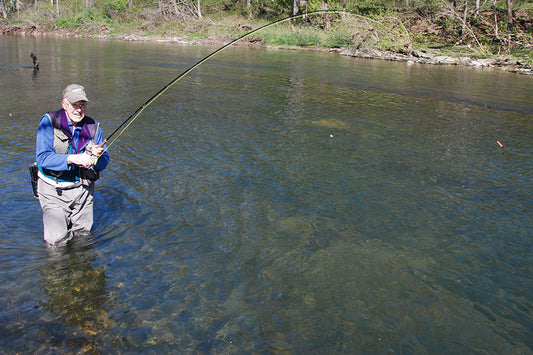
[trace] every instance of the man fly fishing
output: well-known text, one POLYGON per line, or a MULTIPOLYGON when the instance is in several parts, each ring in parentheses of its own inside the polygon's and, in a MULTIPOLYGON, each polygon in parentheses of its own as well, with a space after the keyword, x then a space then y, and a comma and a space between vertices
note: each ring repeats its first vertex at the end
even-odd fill
POLYGON ((105 148, 105 138, 98 122, 85 115, 88 101, 83 85, 71 84, 63 90, 62 109, 47 113, 40 119, 36 140, 36 149, 37 187, 33 192, 38 196, 43 213, 44 238, 49 246, 63 245, 78 233, 88 234, 92 228, 93 220, 93 208, 94 182, 99 178, 99 172, 107 167, 109 160, 109 155, 105 148))

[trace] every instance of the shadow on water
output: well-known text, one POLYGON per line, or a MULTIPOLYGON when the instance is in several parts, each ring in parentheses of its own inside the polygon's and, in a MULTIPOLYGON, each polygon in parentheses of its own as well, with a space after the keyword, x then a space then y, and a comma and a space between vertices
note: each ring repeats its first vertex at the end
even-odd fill
POLYGON ((3 64, 0 66, 9 67, 22 68, 38 70, 39 69, 36 69, 32 66, 13 65, 5 64, 3 64))
POLYGON ((32 79, 34 80, 38 77, 39 71, 39 69, 32 66, 11 65, 7 64, 0 64, 0 66, 7 67, 19 68, 28 69, 32 69, 32 79))

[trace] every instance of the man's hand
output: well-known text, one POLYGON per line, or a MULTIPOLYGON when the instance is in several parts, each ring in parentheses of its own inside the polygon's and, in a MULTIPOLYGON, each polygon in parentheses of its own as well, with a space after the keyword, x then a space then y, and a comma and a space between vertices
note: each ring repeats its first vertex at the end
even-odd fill
POLYGON ((90 168, 91 167, 93 163, 91 157, 87 154, 81 153, 83 154, 72 154, 68 155, 67 159, 67 163, 69 164, 73 164, 81 166, 86 168, 90 168))
POLYGON ((98 157, 103 154, 104 150, 104 146, 106 142, 107 141, 105 141, 100 144, 95 144, 90 147, 92 155, 98 157))

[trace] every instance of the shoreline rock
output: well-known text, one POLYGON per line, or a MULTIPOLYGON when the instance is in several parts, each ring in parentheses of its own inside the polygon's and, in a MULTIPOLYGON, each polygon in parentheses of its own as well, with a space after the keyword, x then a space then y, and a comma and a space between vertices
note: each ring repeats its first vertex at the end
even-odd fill
POLYGON ((407 52, 381 51, 374 48, 350 48, 338 50, 339 54, 358 58, 375 59, 412 63, 436 65, 459 65, 477 68, 488 68, 499 69, 525 75, 533 75, 533 69, 528 65, 518 62, 513 62, 507 58, 500 58, 500 57, 480 59, 473 59, 469 57, 455 57, 437 54, 433 55, 417 50, 407 52))

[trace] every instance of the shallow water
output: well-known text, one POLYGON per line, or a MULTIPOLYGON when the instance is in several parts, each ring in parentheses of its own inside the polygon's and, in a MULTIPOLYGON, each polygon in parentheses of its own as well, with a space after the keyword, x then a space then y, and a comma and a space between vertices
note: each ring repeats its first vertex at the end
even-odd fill
POLYGON ((110 148, 112 162, 97 184, 94 235, 58 250, 48 250, 43 242, 40 207, 31 195, 27 165, 34 160, 34 136, 41 114, 59 108, 61 89, 73 81, 85 85, 91 102, 86 114, 100 120, 107 135, 165 84, 216 48, 113 41, 0 37, 0 103, 1 183, 0 316, 0 349, 4 352, 68 353, 81 351, 109 353, 191 352, 206 353, 428 353, 528 353, 533 351, 531 216, 533 209, 532 180, 533 78, 497 71, 455 67, 434 67, 352 59, 324 53, 229 48, 197 68, 152 104, 110 148), (22 67, 31 64, 29 48, 40 57, 41 68, 38 72, 22 67))

